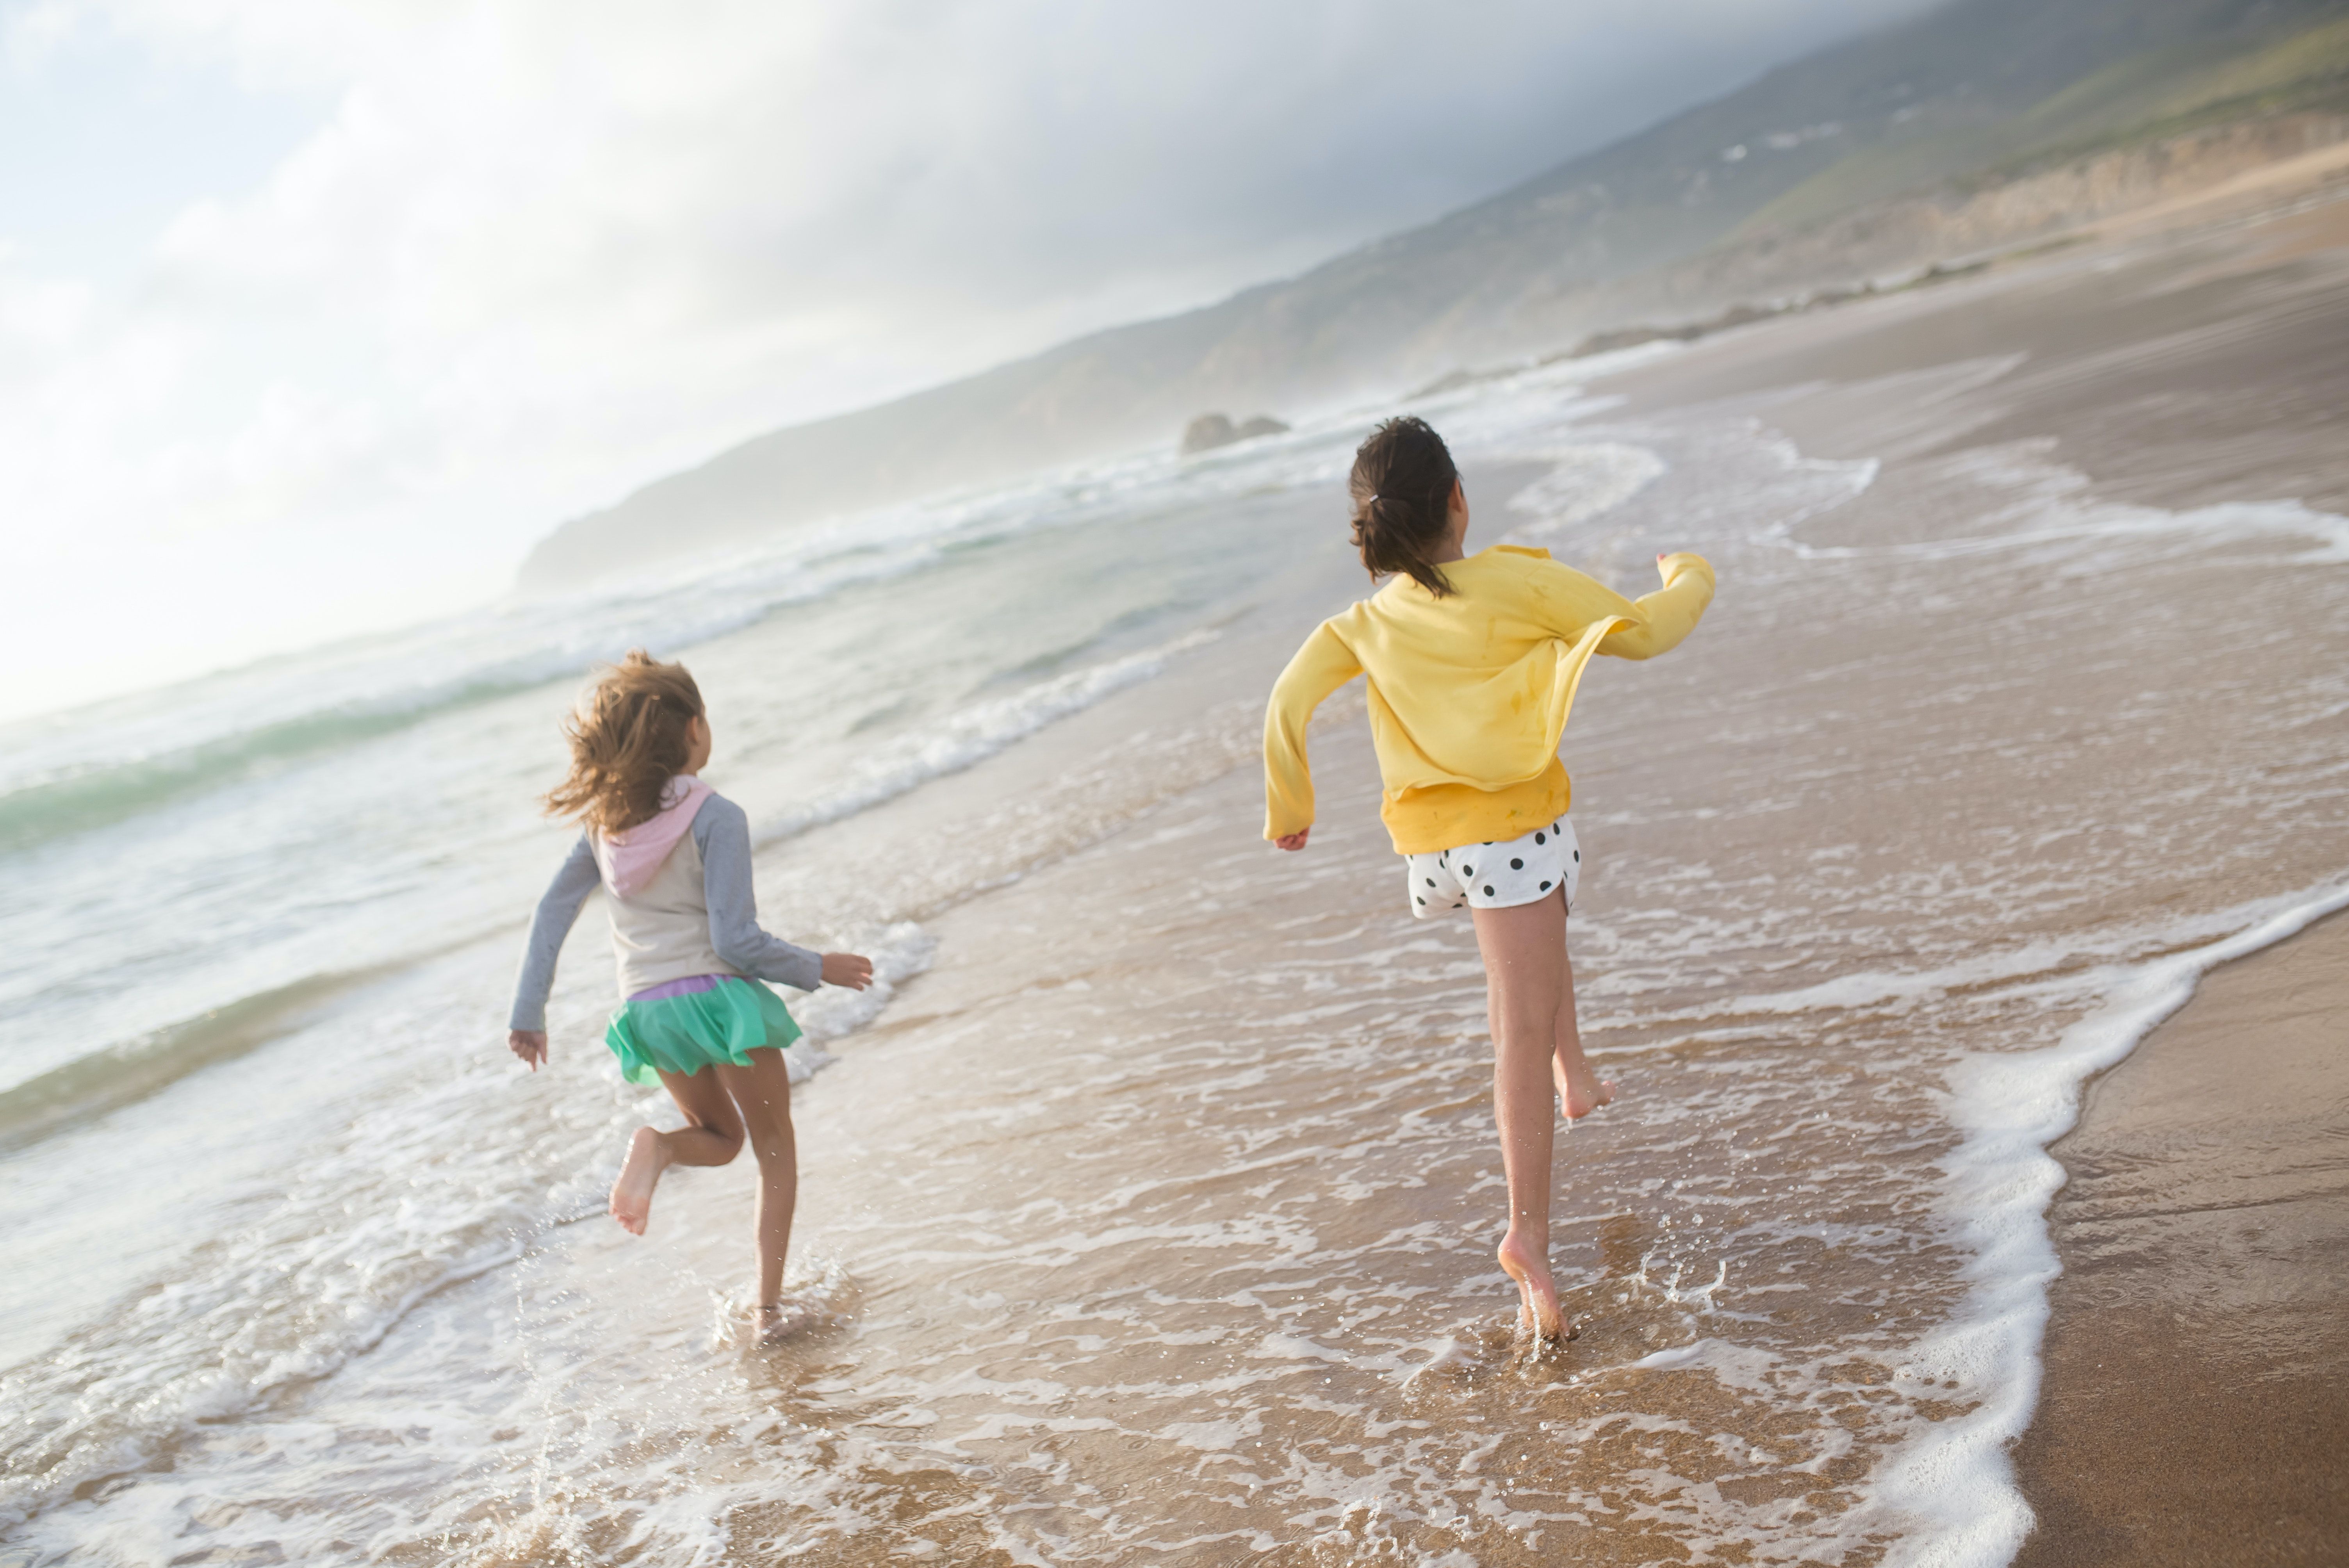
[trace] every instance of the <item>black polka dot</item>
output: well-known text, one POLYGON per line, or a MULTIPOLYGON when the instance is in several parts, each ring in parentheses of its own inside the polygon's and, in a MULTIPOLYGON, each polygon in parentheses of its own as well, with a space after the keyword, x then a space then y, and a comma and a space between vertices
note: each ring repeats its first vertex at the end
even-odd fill
POLYGON ((1546 842, 1546 835, 1542 832, 1537 830, 1534 835, 1537 844, 1540 845, 1546 842))
POLYGON ((1464 874, 1472 876, 1475 874, 1473 866, 1464 866, 1464 874))
POLYGON ((1512 870, 1524 870, 1524 861, 1519 858, 1513 858, 1510 862, 1512 870))
POLYGON ((1419 896, 1415 895, 1415 902, 1423 907, 1426 902, 1423 896, 1419 896))
POLYGON ((1547 880, 1540 883, 1540 891, 1545 892, 1550 889, 1552 883, 1547 880))
POLYGON ((1433 888, 1437 885, 1434 879, 1425 879, 1427 887, 1433 888))
POLYGON ((1485 846, 1488 847, 1495 841, 1485 841, 1481 842, 1483 842, 1485 846))
POLYGON ((1572 857, 1575 861, 1578 862, 1579 859, 1579 855, 1578 849, 1573 851, 1572 857))
POLYGON ((1490 897, 1495 895, 1495 889, 1488 884, 1484 887, 1483 891, 1485 896, 1490 897))

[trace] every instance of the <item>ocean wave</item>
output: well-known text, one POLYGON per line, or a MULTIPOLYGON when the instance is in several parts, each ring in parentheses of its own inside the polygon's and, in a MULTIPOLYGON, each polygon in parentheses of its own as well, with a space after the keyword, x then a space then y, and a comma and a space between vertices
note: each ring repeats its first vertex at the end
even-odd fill
POLYGON ((794 1016, 803 1029, 802 1049, 811 1071, 836 1059, 822 1049, 823 1042, 846 1037, 868 1026, 888 1006, 900 985, 931 967, 937 942, 916 923, 899 920, 858 941, 858 949, 874 961, 874 980, 862 992, 831 985, 792 1001, 794 1016))
MULTIPOLYGON (((0 1091, 0 1148, 35 1140, 59 1128, 139 1100, 209 1065, 233 1058, 292 1031, 345 991, 388 974, 413 957, 367 969, 309 975, 85 1054, 0 1091)), ((1188 634, 1151 648, 1076 669, 967 707, 893 743, 882 743, 836 789, 761 826, 761 841, 773 842, 856 813, 993 756, 1039 730, 1160 673, 1170 660, 1216 639, 1213 629, 1188 634)), ((859 1028, 888 998, 885 984, 864 994, 824 994, 812 1000, 808 1058, 793 1062, 811 1070, 826 1059, 812 1042, 859 1028)), ((297 733, 257 737, 246 750, 213 760, 215 780, 277 756, 296 755, 310 738, 297 733)), ((880 934, 895 973, 916 974, 927 959, 918 931, 893 928, 880 934)), ((153 782, 157 797, 194 786, 166 776, 153 782)), ((412 720, 388 715, 376 723, 375 734, 412 720)))
MULTIPOLYGON (((527 1257, 549 1228, 598 1211, 609 1169, 568 1171, 494 1159, 446 1162, 446 1146, 496 1146, 495 1068, 476 1058, 412 1098, 368 1112, 307 1170, 300 1190, 264 1214, 207 1242, 172 1280, 154 1283, 74 1334, 62 1353, 0 1374, 0 1528, 26 1522, 101 1478, 153 1466, 192 1429, 244 1415, 289 1385, 325 1377, 368 1351, 432 1294, 527 1257), (413 1167, 429 1174, 404 1183, 397 1209, 354 1228, 341 1218, 351 1191, 372 1191, 385 1169, 413 1167)), ((0 1137, 22 1141, 129 1104, 187 1076, 316 1025, 338 995, 378 974, 314 975, 87 1057, 0 1094, 0 1137)), ((905 744, 885 749, 843 788, 768 828, 769 839, 842 818, 999 752, 1030 734, 1159 673, 1171 660, 1219 636, 1211 629, 1075 670, 968 707, 905 744)), ((936 943, 917 923, 896 921, 845 935, 875 960, 875 983, 863 993, 829 988, 792 1003, 806 1037, 785 1055, 794 1081, 802 1081, 834 1060, 827 1047, 870 1025, 905 981, 927 968, 936 943)), ((565 1125, 591 1130, 564 1147, 617 1148, 644 1112, 645 1094, 593 1073, 561 1079, 565 1125)), ((423 1040, 447 1038, 459 998, 438 997, 422 1015, 403 1009, 375 1026, 423 1040)), ((567 1034, 583 1032, 587 1019, 561 1019, 567 1034)))
POLYGON ((1178 473, 1165 461, 1128 461, 1048 474, 1023 484, 878 510, 727 555, 686 562, 664 575, 558 599, 507 602, 495 609, 313 649, 107 703, 71 716, 21 721, 0 735, 0 855, 101 828, 278 768, 365 743, 466 707, 582 676, 592 665, 643 645, 670 655, 756 624, 781 609, 932 570, 979 547, 1043 529, 1085 526, 1127 515, 1138 490, 1176 483, 1186 504, 1250 487, 1323 477, 1327 454, 1282 449, 1256 454, 1247 465, 1178 473))
MULTIPOLYGON (((290 1387, 326 1378, 370 1350, 434 1294, 527 1258, 553 1228, 601 1212, 616 1155, 658 1091, 627 1085, 598 1047, 587 1069, 529 1078, 563 1137, 515 1140, 510 1119, 514 1067, 499 1049, 481 1049, 475 1000, 446 995, 428 977, 375 1030, 404 1039, 428 1063, 419 1093, 369 1108, 300 1150, 301 1179, 272 1192, 171 1268, 73 1332, 56 1350, 0 1372, 0 1532, 118 1475, 171 1469, 171 1455, 192 1430, 244 1416, 290 1387)), ((84 1058, 90 1078, 118 1075, 178 1049, 184 1073, 305 1026, 327 999, 369 975, 324 975, 254 997, 149 1039, 140 1049, 84 1058)), ((822 1047, 867 1026, 902 984, 928 966, 936 943, 918 924, 900 921, 860 942, 875 962, 874 984, 863 993, 830 988, 792 1004, 807 1035, 785 1055, 796 1084, 834 1059, 822 1047)), ((565 1037, 588 1032, 595 1008, 557 1019, 565 1037)))
MULTIPOLYGON (((2083 547, 2093 552, 2119 542, 2196 552, 2215 544, 2294 539, 2309 541, 2312 547, 2285 560, 2294 565, 2349 564, 2349 517, 2317 510, 2298 500, 2230 501, 2173 511, 2099 497, 2089 475, 2034 451, 2027 442, 2006 446, 1968 449, 1938 463, 1940 473, 2008 496, 2005 504, 1970 513, 1972 532, 1924 539, 1833 544, 1809 542, 1794 532, 1809 516, 1784 518, 1762 531, 1759 539, 1805 562, 1860 559, 1945 562, 2050 547, 2083 547)), ((1775 438, 1791 456, 1794 447, 1782 437, 1775 438)))
POLYGON ((1894 1526, 1929 1522, 1930 1544, 1908 1553, 1912 1560, 1989 1568, 2010 1562, 2032 1527, 2032 1511, 2015 1483, 2008 1449, 2029 1425, 2038 1401, 2048 1285, 2062 1268, 2047 1223, 2048 1204, 2067 1178, 2049 1148, 2075 1127, 2086 1080, 2125 1059, 2153 1029, 2185 1006, 2209 971, 2282 942, 2349 904, 2349 884, 2338 883, 2230 911, 2240 925, 2219 941, 2096 974, 2100 1005, 2039 1050, 1977 1052, 1950 1075, 1950 1116, 1963 1141, 1940 1163, 1947 1180, 1938 1205, 1944 1222, 1971 1253, 1966 1305, 1952 1321, 1922 1336, 1891 1370, 1894 1387, 1936 1391, 1956 1380, 1984 1395, 1961 1417, 1933 1425, 1890 1457, 1877 1475, 1875 1507, 1894 1526))
MULTIPOLYGON (((30 1143, 64 1128, 140 1101, 208 1067, 234 1059, 300 1029, 355 988, 383 979, 409 966, 412 957, 360 969, 313 975, 208 1009, 202 1014, 102 1047, 0 1090, 0 1150, 30 1143)), ((863 943, 876 963, 876 980, 863 993, 828 988, 794 1005, 806 1035, 803 1047, 789 1057, 794 1082, 802 1081, 833 1059, 820 1045, 863 1028, 886 1006, 897 983, 924 971, 936 945, 918 925, 898 921, 874 934, 863 943)), ((1046 701, 1025 715, 1037 723, 1049 722, 1052 705, 1046 701)), ((841 802, 829 809, 833 817, 854 810, 841 802)), ((1018 737, 1002 731, 999 748, 1018 737)))
POLYGON ((0 1147, 34 1140, 60 1127, 143 1099, 200 1068, 241 1056, 290 1032, 349 989, 388 973, 388 967, 306 976, 82 1056, 0 1091, 0 1147))
POLYGON ((1161 673, 1171 659, 1216 641, 1221 632, 1211 628, 1192 632, 1150 649, 1081 668, 996 699, 978 703, 897 743, 881 748, 836 790, 760 825, 760 842, 772 843, 876 806, 935 779, 969 768, 1048 726, 1161 673))
POLYGON ((179 750, 76 770, 32 782, 0 796, 0 854, 134 818, 164 804, 286 764, 397 732, 440 713, 527 688, 530 684, 477 684, 449 694, 420 695, 412 706, 325 711, 256 727, 179 750))
POLYGON ((1507 498, 1506 507, 1528 519, 1506 536, 1509 540, 1530 542, 1551 538, 1570 527, 1608 512, 1630 500, 1668 469, 1660 455, 1646 448, 1621 442, 1603 442, 1561 448, 1537 454, 1554 466, 1549 471, 1507 498))
POLYGON ((214 679, 212 693, 198 686, 136 699, 148 707, 165 698, 212 709, 208 734, 203 717, 162 712, 121 724, 97 752, 43 758, 37 746, 26 748, 0 797, 0 854, 104 827, 278 768, 390 735, 444 715, 582 676, 591 665, 641 645, 673 654, 742 628, 781 609, 865 583, 910 574, 936 560, 934 549, 854 550, 823 563, 773 573, 764 583, 730 583, 721 606, 711 608, 703 584, 631 605, 537 607, 467 627, 445 623, 316 658, 293 659, 214 679))

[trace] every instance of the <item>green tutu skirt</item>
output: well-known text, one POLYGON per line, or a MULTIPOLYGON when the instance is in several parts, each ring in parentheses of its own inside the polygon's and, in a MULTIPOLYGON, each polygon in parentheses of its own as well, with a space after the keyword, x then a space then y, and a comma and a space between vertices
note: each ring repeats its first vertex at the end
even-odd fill
POLYGON ((657 1085, 661 1070, 689 1076, 714 1063, 749 1066, 749 1051, 789 1046, 802 1035, 780 997, 762 982, 730 975, 711 989, 680 995, 625 1002, 611 1017, 605 1038, 629 1081, 642 1085, 657 1085))

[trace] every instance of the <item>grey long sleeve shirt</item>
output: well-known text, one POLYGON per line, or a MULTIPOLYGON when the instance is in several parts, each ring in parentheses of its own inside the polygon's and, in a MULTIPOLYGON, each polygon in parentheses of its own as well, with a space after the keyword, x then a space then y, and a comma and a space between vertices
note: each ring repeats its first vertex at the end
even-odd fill
MULTIPOLYGON (((690 830, 701 856, 711 944, 718 955, 740 974, 812 992, 821 985, 822 954, 777 939, 759 926, 753 892, 751 851, 747 814, 735 803, 713 793, 699 807, 690 830)), ((537 906, 524 953, 510 1016, 512 1030, 541 1031, 561 949, 585 902, 602 879, 585 833, 581 834, 537 906)))

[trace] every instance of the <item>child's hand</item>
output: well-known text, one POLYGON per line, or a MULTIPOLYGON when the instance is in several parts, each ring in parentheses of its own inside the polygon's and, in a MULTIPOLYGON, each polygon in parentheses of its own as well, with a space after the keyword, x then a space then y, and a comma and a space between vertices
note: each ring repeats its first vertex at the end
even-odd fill
POLYGON ((827 953, 822 955, 821 979, 825 984, 862 991, 872 983, 874 965, 867 956, 846 953, 827 953))
POLYGON ((509 1030, 509 1048, 533 1071, 548 1057, 548 1035, 543 1031, 509 1030))
POLYGON ((1299 851, 1306 847, 1310 830, 1309 826, 1294 833, 1280 836, 1273 841, 1278 849, 1287 851, 1299 851))

